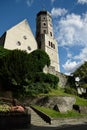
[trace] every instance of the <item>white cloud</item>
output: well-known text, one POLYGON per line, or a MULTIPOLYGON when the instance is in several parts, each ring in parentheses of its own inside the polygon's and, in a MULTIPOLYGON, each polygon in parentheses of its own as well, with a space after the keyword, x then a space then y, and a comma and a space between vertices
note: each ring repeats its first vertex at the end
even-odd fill
POLYGON ((27 0, 26 2, 29 7, 33 4, 33 0, 27 0))
POLYGON ((66 72, 67 73, 69 74, 74 72, 82 63, 80 62, 73 61, 69 60, 68 59, 64 65, 62 65, 66 72))
POLYGON ((83 4, 87 4, 87 0, 78 0, 78 3, 83 4))
POLYGON ((76 55, 74 58, 74 59, 82 61, 87 61, 87 46, 84 48, 83 48, 79 54, 80 55, 76 55))
POLYGON ((54 29, 56 38, 58 41, 60 46, 66 46, 79 45, 86 46, 87 42, 87 13, 85 14, 81 16, 82 15, 70 14, 69 16, 69 13, 66 17, 62 17, 60 20, 60 21, 56 19, 55 21, 54 19, 54 29))
POLYGON ((68 58, 72 58, 72 56, 71 52, 68 52, 67 55, 68 58))
POLYGON ((61 16, 66 14, 67 12, 67 11, 64 7, 63 9, 61 8, 53 8, 51 11, 52 16, 55 17, 61 16))

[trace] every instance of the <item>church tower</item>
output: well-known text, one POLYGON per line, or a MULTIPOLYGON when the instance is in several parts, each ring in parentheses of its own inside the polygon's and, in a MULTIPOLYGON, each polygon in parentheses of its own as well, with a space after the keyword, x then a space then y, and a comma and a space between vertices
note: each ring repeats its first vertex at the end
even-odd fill
POLYGON ((53 29, 52 20, 51 14, 47 11, 41 11, 37 14, 36 23, 36 39, 38 44, 38 48, 41 49, 42 49, 49 55, 51 62, 51 67, 53 67, 56 71, 60 72, 59 61, 58 50, 58 46, 55 38, 54 37, 53 29))

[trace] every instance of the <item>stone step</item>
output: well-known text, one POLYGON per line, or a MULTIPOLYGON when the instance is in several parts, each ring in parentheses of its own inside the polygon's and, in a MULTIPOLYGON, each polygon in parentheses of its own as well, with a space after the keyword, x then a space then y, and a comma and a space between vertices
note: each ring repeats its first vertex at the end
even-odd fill
POLYGON ((35 111, 34 113, 34 110, 29 107, 26 108, 29 109, 31 113, 31 124, 37 126, 49 126, 49 124, 44 121, 35 111))

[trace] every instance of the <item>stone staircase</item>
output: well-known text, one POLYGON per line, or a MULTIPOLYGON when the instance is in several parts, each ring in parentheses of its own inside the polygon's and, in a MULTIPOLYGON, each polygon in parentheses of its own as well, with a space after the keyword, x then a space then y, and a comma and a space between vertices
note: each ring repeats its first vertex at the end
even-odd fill
POLYGON ((34 113, 34 110, 29 107, 26 108, 29 109, 31 113, 31 124, 37 126, 51 126, 43 120, 35 111, 34 113))

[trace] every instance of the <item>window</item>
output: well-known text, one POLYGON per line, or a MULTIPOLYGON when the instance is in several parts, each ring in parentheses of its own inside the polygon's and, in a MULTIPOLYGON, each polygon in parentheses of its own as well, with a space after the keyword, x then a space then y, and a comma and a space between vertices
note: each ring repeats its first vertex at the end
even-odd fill
POLYGON ((50 47, 50 40, 48 43, 50 47))
POLYGON ((26 40, 27 38, 24 34, 23 38, 26 40))
POLYGON ((27 48, 30 52, 31 48, 29 45, 27 48))
POLYGON ((46 30, 43 30, 44 34, 46 34, 46 30))
POLYGON ((52 32, 50 32, 50 36, 52 36, 52 32))
POLYGON ((44 26, 46 26, 46 23, 43 23, 44 26))
POLYGON ((51 43, 51 47, 53 47, 52 41, 51 43))
POLYGON ((17 45, 20 46, 21 44, 20 40, 19 42, 18 40, 17 45))
POLYGON ((49 45, 50 46, 54 49, 55 49, 55 46, 52 42, 48 41, 50 42, 49 45))
POLYGON ((55 50, 55 45, 53 43, 53 47, 55 50))

